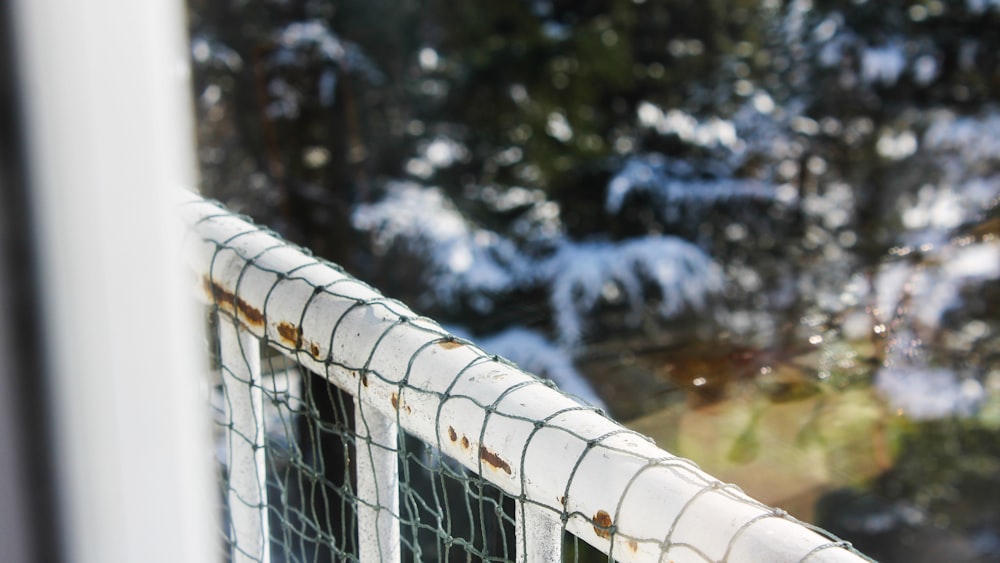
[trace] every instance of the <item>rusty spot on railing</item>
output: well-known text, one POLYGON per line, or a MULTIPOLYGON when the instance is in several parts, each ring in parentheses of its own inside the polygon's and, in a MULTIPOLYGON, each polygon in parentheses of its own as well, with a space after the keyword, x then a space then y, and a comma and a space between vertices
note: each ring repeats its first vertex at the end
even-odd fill
POLYGON ((399 398, 397 393, 392 393, 391 398, 391 403, 394 409, 398 411, 399 405, 399 398))
POLYGON ((256 326, 262 326, 264 323, 264 315, 257 309, 220 285, 212 280, 209 276, 203 276, 203 285, 206 292, 213 302, 222 308, 235 315, 240 319, 245 320, 249 325, 256 326))
POLYGON ((595 533, 600 537, 606 539, 610 538, 611 534, 611 528, 613 524, 610 514, 603 510, 599 510, 593 518, 594 525, 593 526, 595 533))
POLYGON ((628 547, 631 552, 636 553, 638 550, 638 544, 636 540, 634 539, 629 539, 627 543, 628 547))
POLYGON ((463 344, 451 338, 447 338, 438 342, 438 345, 442 348, 446 350, 451 350, 462 346, 463 344))
POLYGON ((362 385, 367 388, 369 386, 369 382, 368 377, 366 372, 362 371, 359 372, 359 373, 361 380, 362 385))
POLYGON ((317 359, 321 359, 320 356, 320 350, 319 346, 315 343, 310 343, 310 353, 313 357, 317 359))
MULTIPOLYGON (((458 432, 455 432, 455 427, 449 425, 448 430, 448 439, 454 442, 458 442, 458 432)), ((463 448, 469 449, 469 440, 463 433, 461 443, 463 448)))
POLYGON ((302 338, 302 332, 301 328, 285 321, 282 321, 277 324, 276 329, 281 339, 287 344, 297 349, 301 346, 302 338))
POLYGON ((480 458, 489 465, 510 475, 512 471, 510 464, 494 452, 481 445, 479 451, 480 458))

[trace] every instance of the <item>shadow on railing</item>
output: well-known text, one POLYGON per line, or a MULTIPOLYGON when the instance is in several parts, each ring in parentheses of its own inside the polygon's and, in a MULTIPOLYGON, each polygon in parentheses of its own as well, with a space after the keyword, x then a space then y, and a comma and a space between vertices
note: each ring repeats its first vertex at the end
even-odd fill
POLYGON ((181 209, 190 229, 186 249, 203 299, 215 309, 219 339, 218 434, 227 519, 226 539, 232 561, 394 561, 405 560, 560 561, 567 555, 583 560, 591 545, 615 561, 867 561, 846 543, 747 497, 737 486, 720 483, 689 461, 660 450, 652 442, 468 341, 462 340, 354 278, 217 205, 185 192, 181 209))

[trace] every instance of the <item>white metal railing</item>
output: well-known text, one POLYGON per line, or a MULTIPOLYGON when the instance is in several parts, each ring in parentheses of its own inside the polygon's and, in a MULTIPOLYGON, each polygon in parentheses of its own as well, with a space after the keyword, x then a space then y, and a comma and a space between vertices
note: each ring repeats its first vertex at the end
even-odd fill
POLYGON ((357 433, 365 439, 357 450, 358 540, 361 561, 400 561, 400 547, 396 442, 399 427, 434 447, 516 499, 517 561, 560 561, 564 529, 619 561, 786 561, 841 562, 867 560, 843 542, 838 542, 702 472, 693 462, 671 455, 642 437, 468 342, 454 338, 433 321, 421 317, 335 267, 313 257, 215 204, 185 191, 181 211, 191 228, 187 251, 202 297, 231 319, 220 323, 222 361, 230 402, 232 428, 241 439, 230 439, 230 508, 232 525, 242 547, 233 560, 268 561, 266 491, 262 470, 261 400, 245 384, 260 379, 259 366, 245 359, 261 339, 279 348, 285 355, 354 396, 357 433))

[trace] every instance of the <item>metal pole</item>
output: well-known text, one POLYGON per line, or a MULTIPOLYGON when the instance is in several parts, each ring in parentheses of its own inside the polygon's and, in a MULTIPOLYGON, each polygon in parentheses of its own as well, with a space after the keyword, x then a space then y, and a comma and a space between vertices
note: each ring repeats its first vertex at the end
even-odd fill
POLYGON ((219 314, 219 329, 222 379, 225 391, 225 414, 228 425, 228 496, 232 549, 232 562, 269 562, 269 533, 266 480, 265 433, 263 417, 263 392, 260 383, 260 341, 225 315, 219 314))
POLYGON ((398 427, 394 419, 385 416, 356 399, 355 404, 355 426, 357 434, 357 481, 359 502, 357 506, 358 518, 359 555, 362 562, 378 561, 385 563, 398 563, 401 557, 399 520, 398 427))
POLYGON ((552 510, 535 504, 518 501, 516 510, 517 563, 553 563, 562 561, 562 547, 563 527, 558 514, 552 510))

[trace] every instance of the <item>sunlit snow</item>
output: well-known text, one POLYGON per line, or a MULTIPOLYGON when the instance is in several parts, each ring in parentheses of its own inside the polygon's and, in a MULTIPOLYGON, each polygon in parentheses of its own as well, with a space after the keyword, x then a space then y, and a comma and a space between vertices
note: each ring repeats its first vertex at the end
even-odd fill
POLYGON ((476 339, 477 343, 486 351, 500 355, 516 363, 522 370, 551 379, 560 390, 579 398, 593 406, 607 408, 595 392, 589 383, 576 369, 568 352, 548 340, 540 332, 520 327, 514 327, 497 334, 476 339))
POLYGON ((905 68, 906 62, 903 45, 896 43, 892 43, 884 46, 868 47, 863 50, 861 60, 861 73, 863 81, 868 84, 879 83, 884 86, 891 86, 895 84, 905 68))
POLYGON ((689 114, 680 110, 674 109, 665 112, 654 104, 644 101, 637 107, 637 114, 640 124, 655 129, 658 133, 666 135, 676 135, 685 142, 705 147, 723 146, 731 149, 735 146, 738 140, 735 127, 731 121, 714 117, 701 121, 689 114))
POLYGON ((203 36, 194 36, 191 41, 191 51, 193 59, 197 64, 218 67, 233 72, 241 70, 243 64, 243 60, 237 52, 219 41, 213 40, 203 36))
POLYGON ((567 142, 573 138, 573 131, 565 115, 559 112, 553 112, 548 115, 547 122, 546 131, 549 135, 558 140, 563 142, 567 142))
MULTIPOLYGON (((532 278, 529 263, 510 241, 493 232, 470 225, 452 203, 438 188, 421 186, 413 183, 397 182, 390 186, 384 199, 377 203, 357 206, 352 215, 352 222, 355 228, 371 233, 378 253, 384 252, 394 244, 407 244, 409 250, 423 255, 427 259, 430 291, 438 302, 454 304, 465 294, 489 294, 509 290, 532 278)), ((476 301, 485 310, 490 309, 490 301, 481 299, 476 301)))
POLYGON ((950 416, 967 416, 974 414, 975 408, 986 398, 983 386, 974 379, 961 379, 951 370, 935 368, 915 368, 911 366, 889 367, 879 370, 875 378, 875 386, 887 399, 891 406, 914 420, 935 419, 950 416))
POLYGON ((614 213, 620 211, 627 198, 637 193, 647 193, 656 205, 664 209, 685 201, 711 202, 733 198, 756 198, 773 199, 775 195, 771 187, 757 180, 728 178, 706 179, 700 177, 689 162, 668 158, 656 153, 631 157, 609 183, 605 205, 607 212, 614 213))
MULTIPOLYGON (((303 63, 305 57, 316 56, 329 66, 322 71, 318 82, 316 95, 321 104, 328 107, 333 104, 337 80, 336 71, 357 72, 373 83, 381 83, 383 76, 376 66, 364 53, 358 45, 341 39, 322 22, 311 20, 291 23, 280 29, 275 36, 277 47, 269 58, 270 64, 277 67, 295 66, 303 63)), ((277 81, 286 82, 278 77, 268 84, 269 92, 278 99, 267 107, 270 117, 297 118, 299 104, 288 92, 296 92, 294 98, 302 98, 289 84, 275 85, 277 81)))
POLYGON ((603 301, 623 301, 630 309, 629 322, 640 322, 646 306, 656 303, 654 297, 660 300, 655 312, 666 319, 687 310, 703 308, 709 295, 721 288, 721 272, 708 255, 696 246, 680 238, 656 235, 618 242, 565 242, 545 265, 544 270, 550 280, 550 294, 556 325, 565 344, 577 344, 587 330, 584 319, 603 301), (651 296, 646 293, 646 286, 655 287, 660 295, 651 296))

